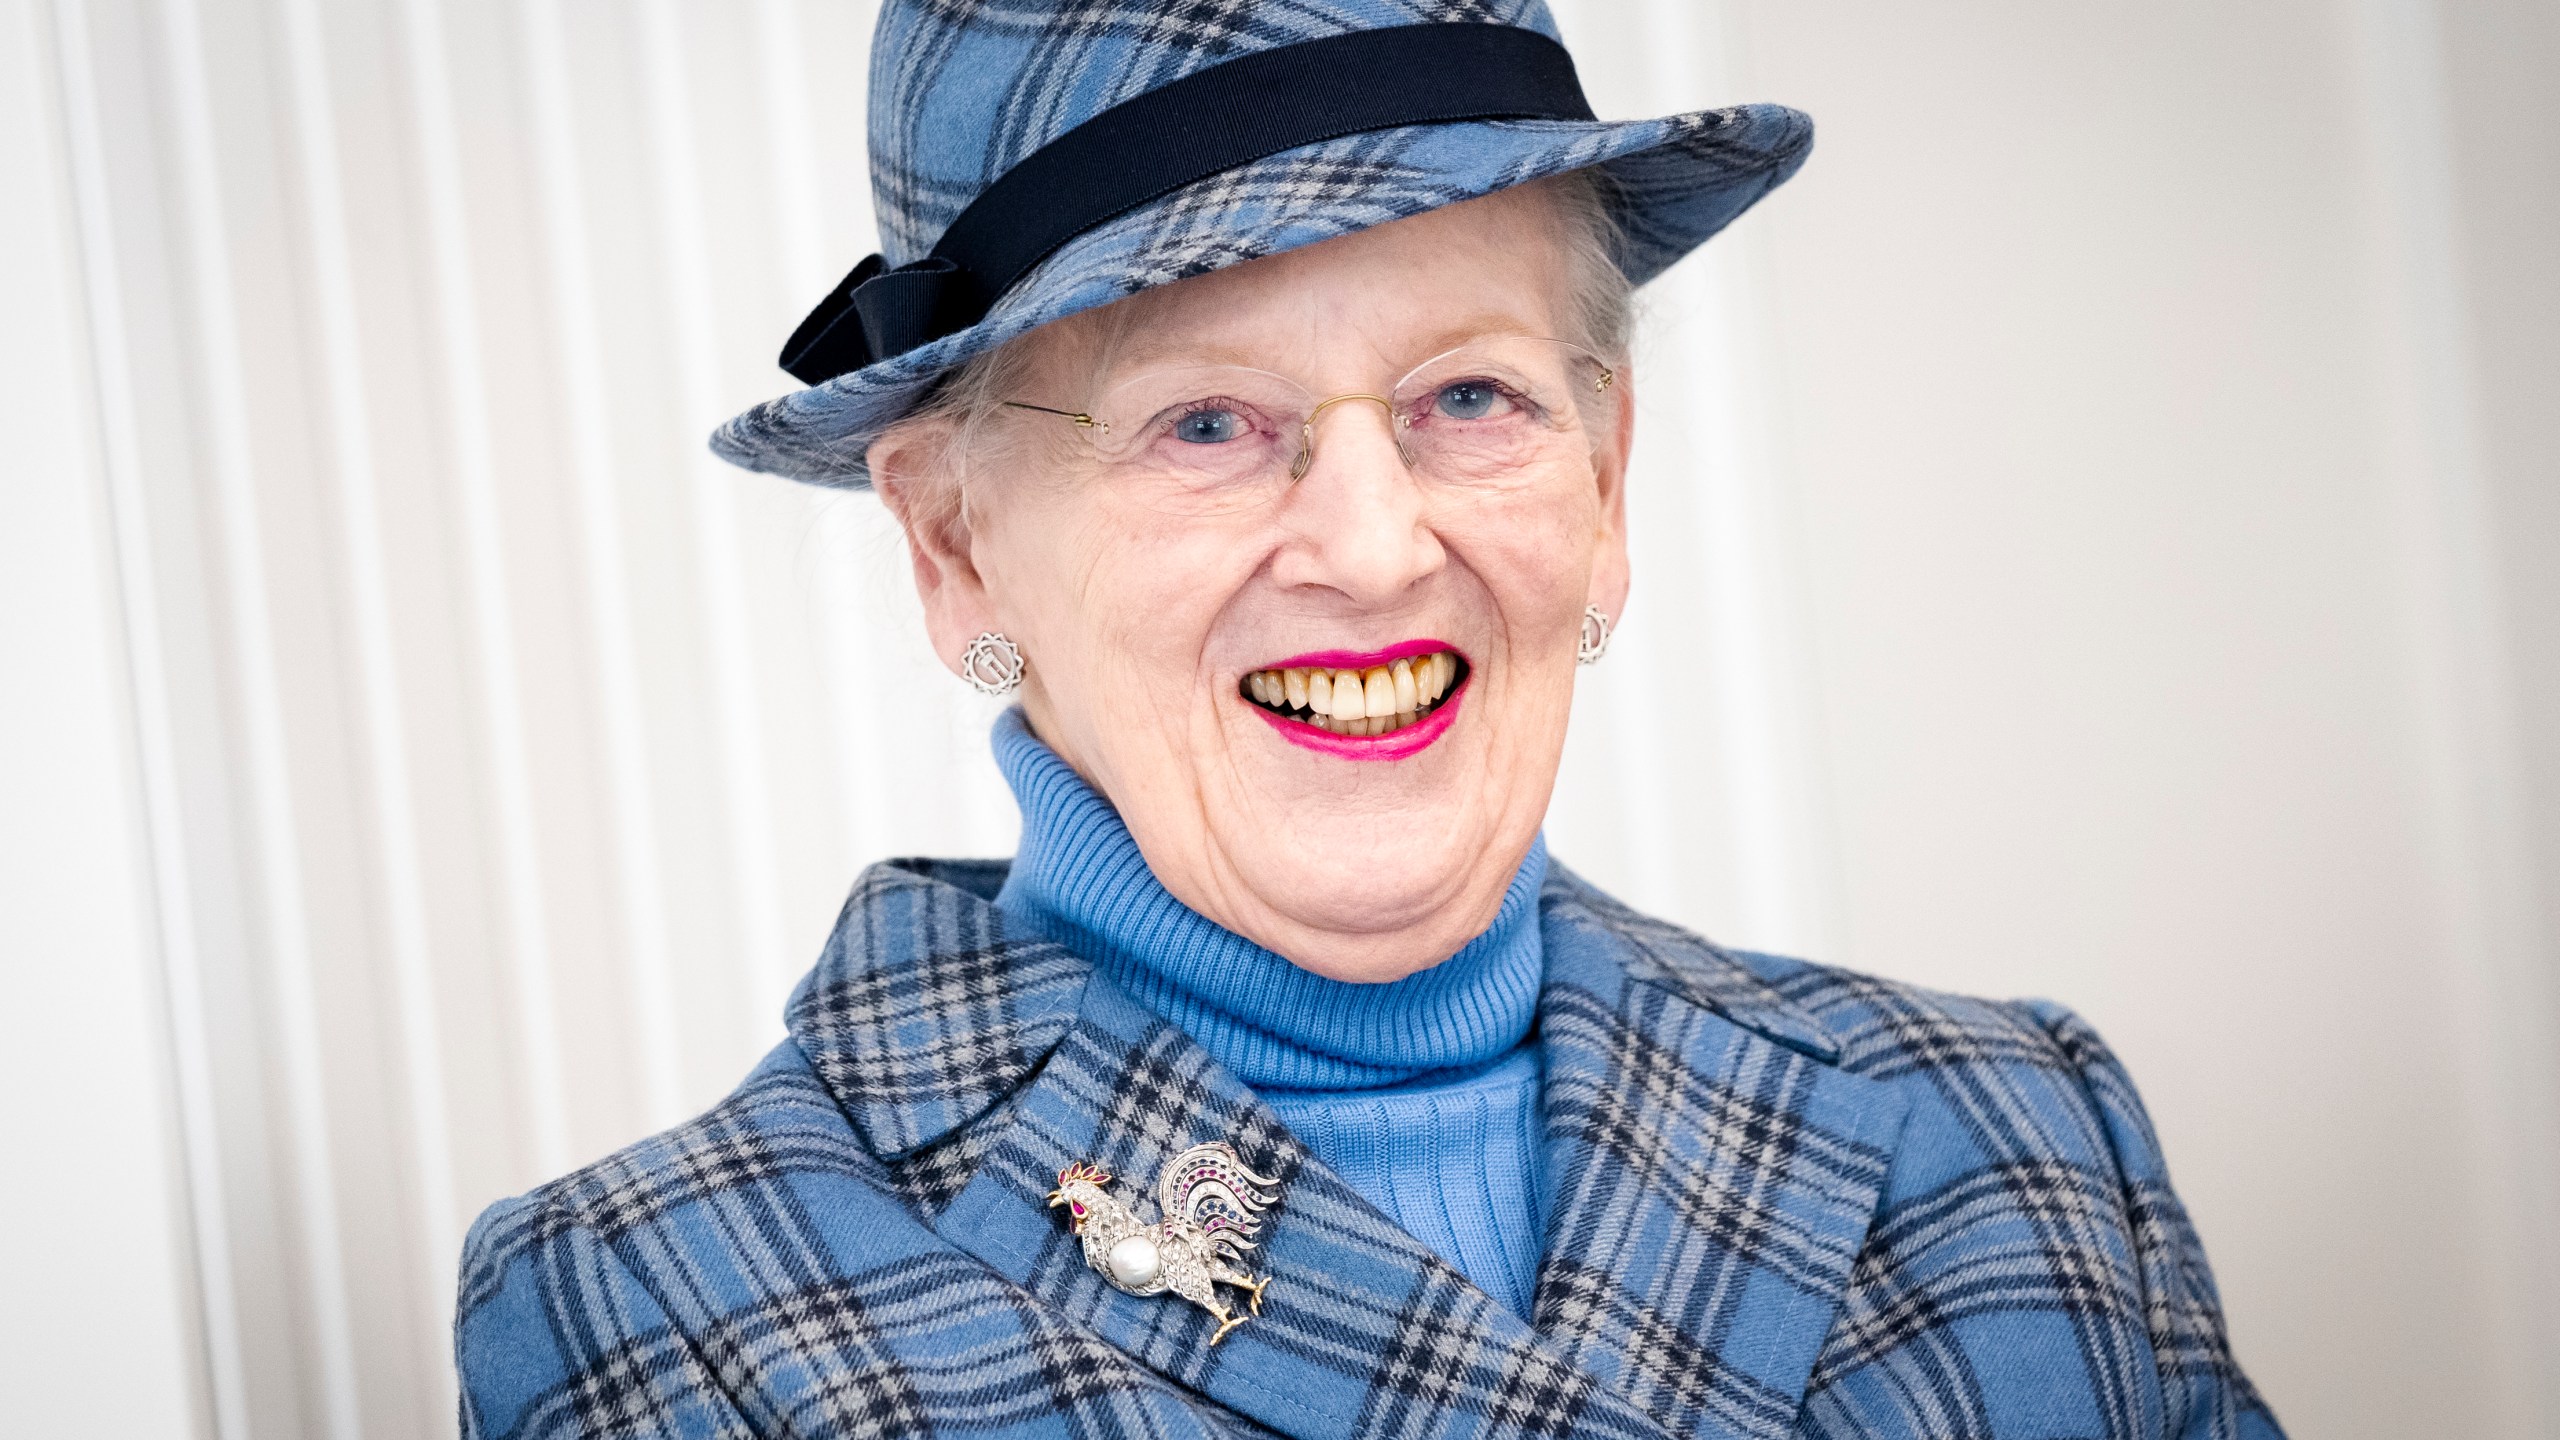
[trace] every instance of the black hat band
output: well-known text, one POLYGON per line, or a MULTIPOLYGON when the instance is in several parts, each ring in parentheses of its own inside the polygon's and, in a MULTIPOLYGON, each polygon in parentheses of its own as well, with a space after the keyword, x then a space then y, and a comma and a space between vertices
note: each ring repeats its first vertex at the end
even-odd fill
POLYGON ((975 197, 922 260, 890 270, 880 254, 866 258, 796 327, 779 360, 803 384, 819 384, 975 325, 1015 281, 1076 237, 1200 180, 1291 149, 1356 133, 1414 125, 1502 119, 1592 120, 1571 59, 1560 44, 1533 29, 1471 22, 1431 23, 1354 31, 1252 53, 1198 71, 1102 111, 1025 157, 975 197))

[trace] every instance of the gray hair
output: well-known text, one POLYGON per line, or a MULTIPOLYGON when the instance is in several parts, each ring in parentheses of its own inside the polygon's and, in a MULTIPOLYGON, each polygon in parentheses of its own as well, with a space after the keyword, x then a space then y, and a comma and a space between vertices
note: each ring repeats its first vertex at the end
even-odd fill
MULTIPOLYGON (((1632 339, 1634 312, 1633 286, 1616 259, 1625 237, 1610 178, 1595 169, 1580 169, 1525 182, 1518 191, 1546 196, 1557 225, 1564 263, 1564 292, 1559 298, 1564 338, 1586 347, 1614 365, 1624 364, 1632 339)), ((942 481, 909 502, 919 510, 908 521, 947 522, 960 516, 971 460, 981 457, 987 425, 1018 390, 1032 360, 1031 334, 979 354, 955 369, 900 426, 936 420, 951 426, 942 481)))
POLYGON ((1547 193, 1559 223, 1565 263, 1564 316, 1568 333, 1560 337, 1580 343, 1614 365, 1625 363, 1632 344, 1635 312, 1633 286, 1617 260, 1625 241, 1623 221, 1615 200, 1615 182, 1598 169, 1581 169, 1531 182, 1530 188, 1547 193))

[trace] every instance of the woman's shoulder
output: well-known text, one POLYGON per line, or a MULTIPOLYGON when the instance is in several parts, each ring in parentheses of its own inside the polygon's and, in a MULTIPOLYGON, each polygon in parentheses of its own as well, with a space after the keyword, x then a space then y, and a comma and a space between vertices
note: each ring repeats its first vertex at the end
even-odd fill
MULTIPOLYGON (((1858 1303, 1957 1314, 1987 1303, 1975 1281, 1986 1263, 2007 1265, 2009 1298, 2049 1291, 2060 1305, 2090 1302, 2090 1277, 2109 1276, 2127 1327, 2151 1341, 2166 1413, 2183 1417, 2169 1432, 2273 1438, 2281 1432, 2232 1356, 2215 1281, 2191 1219, 2171 1183, 2162 1143, 2126 1068, 2092 1025, 2058 1002, 1977 998, 1785 956, 1696 942, 1692 947, 1654 945, 1653 956, 1727 992, 1761 986, 1822 1040, 1832 1067, 1899 1092, 1905 1112, 1860 1274, 1877 1291, 1858 1303)), ((1825 1359, 1818 1381, 1851 1396, 1874 1355, 1855 1345, 1825 1359)))
POLYGON ((1902 1088, 1912 1095, 1916 1123, 1942 1115, 1958 1133, 1975 1134, 1982 1116, 2007 1113, 2015 1122, 2000 1129, 2011 1145, 2092 1161, 2129 1181, 2165 1180, 2158 1139, 2128 1070, 2095 1028, 2069 1007, 2053 1000, 1980 998, 1780 954, 1716 947, 1801 1010, 1836 1047, 1832 1062, 1842 1071, 1902 1088))
MULTIPOLYGON (((1907 1401, 1909 1365, 1967 1368, 2004 1393, 2047 1395, 2083 1354, 2134 1355, 2147 1342, 2157 1372, 2157 1426, 2093 1420, 2089 1432, 2271 1437, 2279 1432, 2232 1358, 2210 1269, 2184 1208, 2171 1188, 2160 1144, 2126 1070, 2090 1024, 2052 1001, 1982 999, 1794 958, 1725 946, 1623 905, 1565 871, 1550 875, 1550 981, 1622 993, 1617 1013, 1712 1059, 1695 1071, 1695 1092, 1714 1116, 1754 1115, 1725 1142, 1806 1154, 1820 1132, 1800 1121, 1815 1102, 1875 1119, 1863 1133, 1882 1153, 1873 1213, 1851 1272, 1844 1312, 1855 1317, 1818 1361, 1805 1413, 1846 1434, 1907 1401), (1672 1024, 1649 988, 1671 990, 1771 1045, 1705 1043, 1692 1010, 1672 1024)), ((2129 1396, 2100 1375, 2088 1393, 2129 1396)))
POLYGON ((1913 1098, 1915 1131, 1943 1130, 1973 1147, 1996 1133, 2015 1161, 2036 1154, 2086 1161, 2134 1186, 2167 1184, 2159 1140, 2127 1068, 2093 1026, 2069 1007, 2048 999, 1995 999, 1962 994, 1782 955, 1727 949, 1727 954, 1802 1008, 1838 1046, 1835 1064, 1844 1071, 1901 1087, 1913 1098))
POLYGON ((1690 929, 1631 907, 1560 864, 1551 862, 1546 899, 1551 911, 1562 908, 1618 941, 1621 963, 1635 979, 1667 980, 1706 1004, 1843 1070, 1885 1079, 1922 1071, 2008 1062, 2078 1066, 2104 1053, 2093 1031, 2067 1008, 2047 1000, 2000 1000, 1963 995, 1792 956, 1720 944, 1690 929))
POLYGON ((1669 982, 1713 1009, 1836 1070, 1902 1090, 1912 1112, 1906 1139, 1995 1147, 2005 1153, 1975 1157, 1990 1165, 2062 1158, 2139 1183, 2163 1179, 2157 1138, 2127 1071, 2094 1028, 2068 1007, 2050 1000, 1980 998, 1785 955, 1721 945, 1671 922, 1634 910, 1565 871, 1552 897, 1572 905, 1619 941, 1631 977, 1669 982))
MULTIPOLYGON (((465 1252, 464 1290, 467 1301, 477 1273, 568 1228, 587 1228, 612 1236, 726 1189, 819 1173, 867 1187, 888 1205, 943 1199, 926 1166, 881 1135, 860 1129, 868 1105, 918 1102, 917 1092, 952 1083, 948 1069, 919 1074, 889 1066, 863 1068, 852 1059, 893 1055, 904 1036, 895 1023, 940 994, 931 984, 911 983, 898 972, 941 957, 930 937, 965 929, 953 906, 983 902, 1002 884, 1007 862, 913 858, 872 864, 856 882, 826 952, 791 1004, 790 1031, 727 1096, 693 1118, 487 1208, 472 1228, 465 1252), (832 1002, 842 1013, 819 1014, 832 1002)), ((963 946, 957 963, 990 966, 1005 952, 963 946)), ((962 989, 1006 983, 1011 977, 974 971, 962 989)), ((986 1019, 972 1009, 949 1017, 951 1027, 986 1019)), ((987 1040, 984 1024, 966 1039, 987 1040)))
POLYGON ((525 1256, 558 1246, 571 1235, 612 1243, 627 1232, 744 1186, 783 1184, 796 1174, 823 1172, 877 1185, 886 1201, 891 1185, 885 1166, 862 1144, 797 1045, 787 1039, 766 1056, 733 1091, 698 1116, 485 1208, 466 1237, 461 1278, 461 1308, 467 1316, 478 1298, 502 1289, 525 1256))
POLYGON ((1960 993, 1787 955, 1728 947, 1714 947, 1815 1019, 1837 1046, 1836 1063, 1844 1070, 1881 1079, 1987 1066, 2018 1065, 2082 1074, 2116 1064, 2095 1030, 2065 1004, 2042 998, 1991 998, 1960 993))
POLYGON ((652 1417, 668 1434, 749 1434, 722 1381, 704 1362, 694 1342, 726 1314, 788 1304, 796 1285, 834 1283, 845 1254, 929 1259, 939 1247, 913 1215, 925 1166, 896 1167, 871 1154, 797 1043, 785 1040, 723 1100, 695 1118, 485 1209, 465 1239, 453 1338, 466 1436, 591 1434, 594 1408, 652 1417))

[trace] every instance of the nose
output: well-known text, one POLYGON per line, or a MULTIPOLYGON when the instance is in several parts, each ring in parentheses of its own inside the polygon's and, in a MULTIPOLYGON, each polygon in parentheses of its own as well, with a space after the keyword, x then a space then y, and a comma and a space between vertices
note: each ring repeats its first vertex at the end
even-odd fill
POLYGON ((1445 564, 1445 554, 1429 523, 1424 489, 1408 462, 1389 402, 1379 395, 1355 394, 1329 398, 1308 414, 1285 519, 1295 538, 1274 561, 1274 578, 1284 585, 1323 585, 1364 604, 1388 603, 1445 564), (1373 403, 1377 420, 1367 421, 1373 403))

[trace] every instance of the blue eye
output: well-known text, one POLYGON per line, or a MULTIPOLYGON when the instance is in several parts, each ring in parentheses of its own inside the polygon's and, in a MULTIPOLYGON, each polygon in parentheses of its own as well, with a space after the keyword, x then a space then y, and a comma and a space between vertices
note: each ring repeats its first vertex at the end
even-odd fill
POLYGON ((1481 381, 1460 381, 1443 387, 1436 394, 1434 408, 1440 415, 1459 420, 1484 419, 1504 399, 1499 390, 1491 384, 1481 381))
POLYGON ((1230 409, 1206 408, 1189 412, 1178 419, 1172 429, 1175 437, 1187 443, 1207 445, 1221 444, 1240 438, 1249 428, 1243 418, 1230 409))

